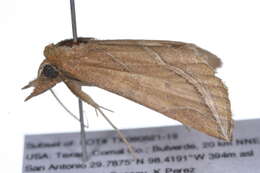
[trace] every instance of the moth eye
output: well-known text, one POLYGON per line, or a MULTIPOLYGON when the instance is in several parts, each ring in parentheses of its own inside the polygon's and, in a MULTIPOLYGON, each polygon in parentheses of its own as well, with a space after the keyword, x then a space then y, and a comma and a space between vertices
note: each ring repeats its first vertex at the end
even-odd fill
POLYGON ((52 65, 46 64, 48 65, 45 65, 42 71, 42 73, 45 77, 52 78, 56 78, 58 76, 58 72, 52 65))

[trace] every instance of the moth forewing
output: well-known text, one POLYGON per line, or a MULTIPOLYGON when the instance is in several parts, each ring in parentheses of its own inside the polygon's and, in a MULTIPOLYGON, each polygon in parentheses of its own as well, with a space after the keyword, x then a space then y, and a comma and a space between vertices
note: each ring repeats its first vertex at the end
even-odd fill
MULTIPOLYGON (((227 140, 231 140, 233 127, 230 104, 227 89, 221 80, 215 76, 215 69, 221 65, 221 60, 214 55, 192 44, 168 41, 138 40, 98 40, 87 38, 80 38, 79 43, 74 44, 72 40, 66 40, 61 42, 56 45, 52 44, 46 47, 44 53, 46 57, 45 61, 54 66, 60 73, 61 79, 71 88, 67 81, 74 81, 81 85, 91 85, 99 87, 125 97, 159 112, 188 126, 194 128, 211 136, 227 140)), ((85 101, 93 99, 84 99, 83 95, 71 90, 73 93, 85 101)))

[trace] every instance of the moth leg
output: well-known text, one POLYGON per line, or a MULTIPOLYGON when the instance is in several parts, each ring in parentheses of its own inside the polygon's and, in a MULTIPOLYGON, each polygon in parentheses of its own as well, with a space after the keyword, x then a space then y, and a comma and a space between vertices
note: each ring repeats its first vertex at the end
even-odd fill
POLYGON ((92 106, 97 109, 99 108, 99 105, 96 103, 95 102, 92 98, 81 90, 81 86, 78 82, 71 80, 65 79, 64 81, 67 86, 71 91, 71 92, 84 101, 88 104, 92 106))
POLYGON ((134 151, 132 146, 127 140, 123 134, 119 130, 109 119, 103 112, 101 109, 102 107, 97 104, 91 97, 81 90, 81 86, 78 82, 71 80, 65 79, 64 81, 65 83, 71 91, 73 93, 81 99, 87 103, 95 108, 105 119, 116 131, 119 136, 127 146, 132 155, 136 158, 138 158, 134 151))
POLYGON ((88 95, 81 90, 81 86, 78 82, 70 80, 64 80, 65 83, 72 92, 81 99, 92 106, 96 109, 100 109, 101 108, 108 111, 113 112, 113 111, 109 109, 99 105, 88 95))
MULTIPOLYGON (((55 93, 51 88, 50 90, 54 97, 58 102, 64 109, 65 111, 75 119, 80 122, 80 119, 67 108, 55 93)), ((88 123, 88 119, 87 121, 87 124, 84 124, 84 127, 88 128, 89 127, 88 123)), ((85 114, 84 111, 83 113, 85 114)))

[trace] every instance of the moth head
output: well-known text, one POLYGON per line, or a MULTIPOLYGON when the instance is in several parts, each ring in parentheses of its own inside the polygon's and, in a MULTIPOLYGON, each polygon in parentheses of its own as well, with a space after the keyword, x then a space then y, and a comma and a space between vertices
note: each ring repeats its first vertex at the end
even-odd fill
POLYGON ((33 97, 38 95, 46 91, 51 88, 55 85, 61 81, 60 74, 59 70, 53 65, 49 63, 45 60, 40 66, 38 71, 38 75, 36 79, 30 82, 25 86, 21 89, 26 89, 30 87, 34 87, 34 88, 33 92, 24 100, 26 101, 33 97))

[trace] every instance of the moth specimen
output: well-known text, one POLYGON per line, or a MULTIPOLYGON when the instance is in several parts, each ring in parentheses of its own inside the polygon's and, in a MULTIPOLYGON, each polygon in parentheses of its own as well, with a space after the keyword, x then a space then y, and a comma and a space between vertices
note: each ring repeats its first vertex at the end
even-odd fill
POLYGON ((215 137, 229 141, 232 137, 233 122, 227 88, 219 78, 215 76, 215 70, 222 65, 220 59, 211 53, 195 45, 181 42, 167 41, 143 40, 98 40, 91 38, 79 38, 79 42, 75 43, 71 40, 65 40, 58 43, 46 46, 44 53, 46 58, 41 64, 38 71, 38 77, 23 88, 34 87, 32 94, 25 99, 27 100, 44 92, 60 82, 64 82, 72 92, 78 97, 95 108, 100 111, 100 106, 84 92, 81 90, 81 86, 95 86, 117 94, 152 109, 180 122, 187 126, 215 137))

